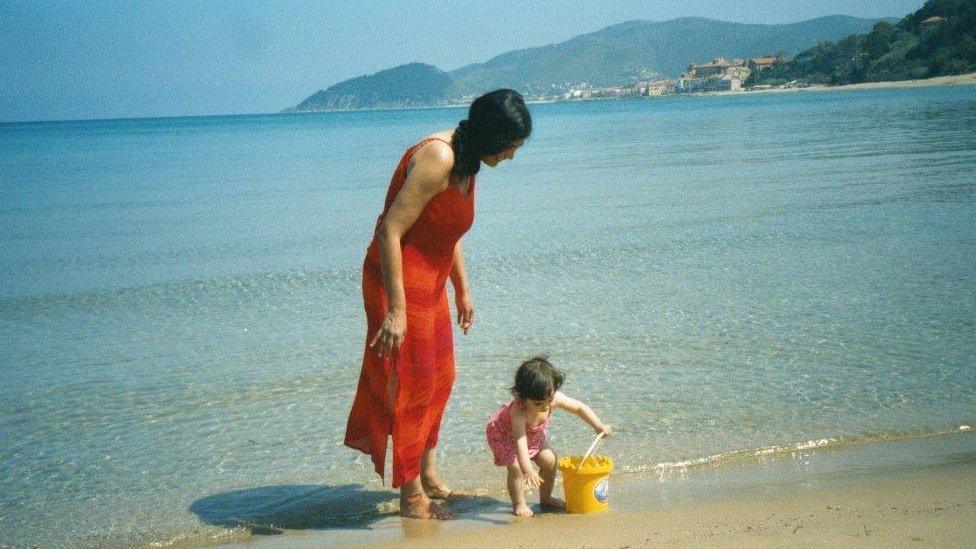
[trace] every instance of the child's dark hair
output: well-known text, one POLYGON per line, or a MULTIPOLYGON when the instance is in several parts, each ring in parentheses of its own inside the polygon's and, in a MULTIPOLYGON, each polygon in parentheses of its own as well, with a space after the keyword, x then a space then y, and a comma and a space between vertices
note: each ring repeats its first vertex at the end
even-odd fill
POLYGON ((515 383, 510 389, 514 397, 536 400, 545 400, 553 397, 554 393, 560 388, 564 380, 565 375, 551 364, 546 356, 537 356, 522 363, 516 373, 515 383))

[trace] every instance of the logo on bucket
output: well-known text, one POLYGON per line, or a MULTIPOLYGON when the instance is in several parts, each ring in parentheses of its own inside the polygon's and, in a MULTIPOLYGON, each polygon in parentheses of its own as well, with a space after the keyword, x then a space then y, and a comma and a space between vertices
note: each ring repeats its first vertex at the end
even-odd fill
POLYGON ((604 478, 595 485, 594 490, 594 496, 596 500, 600 503, 606 503, 609 496, 609 478, 604 478))

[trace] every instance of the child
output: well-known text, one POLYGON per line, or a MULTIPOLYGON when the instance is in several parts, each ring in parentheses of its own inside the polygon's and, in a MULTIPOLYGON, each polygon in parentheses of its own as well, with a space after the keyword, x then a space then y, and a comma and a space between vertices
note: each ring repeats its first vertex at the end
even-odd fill
POLYGON ((552 411, 557 408, 571 412, 583 419, 599 433, 610 436, 613 430, 603 423, 588 406, 559 392, 565 376, 543 357, 539 356, 524 362, 517 371, 514 386, 510 388, 514 398, 508 403, 501 406, 490 418, 486 431, 489 446, 493 452, 495 465, 507 467, 507 484, 515 515, 529 517, 533 515, 525 500, 523 484, 540 489, 540 504, 543 510, 565 510, 564 501, 552 496, 556 472, 557 457, 546 440, 552 411), (530 459, 539 466, 541 475, 530 465, 530 459))

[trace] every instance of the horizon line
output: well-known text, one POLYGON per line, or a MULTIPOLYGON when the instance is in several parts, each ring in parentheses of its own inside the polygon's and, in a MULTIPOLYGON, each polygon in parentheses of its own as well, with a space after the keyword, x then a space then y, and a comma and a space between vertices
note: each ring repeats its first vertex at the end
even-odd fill
MULTIPOLYGON (((408 110, 416 108, 457 108, 457 106, 432 106, 430 107, 415 107, 313 111, 285 112, 289 107, 276 111, 243 113, 155 115, 145 116, 116 116, 85 118, 49 118, 0 120, 0 125, 51 123, 142 120, 244 116, 264 116, 278 114, 306 114, 316 112, 346 112, 396 110, 408 110)), ((686 19, 693 19, 723 23, 768 26, 785 26, 834 17, 844 17, 861 20, 901 19, 909 15, 896 16, 862 17, 840 13, 826 15, 784 23, 761 23, 741 21, 733 21, 690 15, 659 20, 647 19, 631 19, 610 24, 593 31, 580 33, 559 42, 553 42, 543 45, 515 49, 491 56, 483 61, 474 61, 448 71, 434 65, 429 65, 445 72, 452 72, 471 65, 482 64, 503 55, 561 44, 581 37, 597 33, 612 27, 629 23, 666 23, 686 19)), ((318 93, 343 82, 357 78, 373 76, 378 73, 414 63, 429 64, 419 61, 411 61, 370 73, 364 73, 338 81, 312 93, 318 93)))

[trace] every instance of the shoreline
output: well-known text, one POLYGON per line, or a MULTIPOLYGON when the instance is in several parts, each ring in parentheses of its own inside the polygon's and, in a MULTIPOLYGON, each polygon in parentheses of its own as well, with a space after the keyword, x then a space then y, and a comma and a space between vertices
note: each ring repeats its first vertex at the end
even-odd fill
POLYGON ((811 91, 841 91, 879 89, 895 89, 946 86, 976 85, 976 72, 959 75, 943 76, 924 79, 858 83, 834 86, 820 84, 803 87, 787 88, 775 88, 759 90, 751 89, 734 92, 710 92, 709 95, 726 95, 776 93, 811 91))
MULTIPOLYGON (((549 99, 527 100, 526 104, 552 104, 599 101, 639 100, 644 99, 655 100, 679 97, 720 96, 808 91, 834 91, 872 89, 886 89, 943 86, 976 85, 976 72, 967 74, 936 77, 925 79, 861 83, 837 86, 815 85, 799 88, 775 88, 760 90, 722 91, 645 97, 595 98, 571 100, 557 100, 549 99)), ((186 115, 167 115, 140 117, 122 117, 100 118, 16 120, 0 121, 0 126, 46 125, 51 124, 91 122, 96 123, 148 120, 167 120, 191 118, 216 118, 282 116, 333 113, 356 113, 376 111, 400 111, 467 108, 467 103, 445 105, 433 105, 409 107, 361 108, 351 109, 291 110, 291 107, 276 111, 241 113, 221 113, 186 115)))
POLYGON ((367 524, 331 529, 274 532, 281 535, 266 536, 255 530, 249 538, 227 545, 233 547, 277 549, 312 546, 401 546, 456 545, 480 548, 531 545, 568 547, 676 544, 686 546, 768 546, 853 543, 870 546, 904 545, 919 542, 944 546, 967 546, 976 535, 976 436, 971 430, 941 436, 882 441, 838 448, 814 448, 748 462, 686 468, 665 473, 661 471, 613 475, 611 510, 593 515, 542 514, 530 519, 517 519, 510 514, 510 506, 502 493, 481 494, 452 506, 459 518, 449 522, 402 520, 390 509, 381 509, 384 516, 367 524))
MULTIPOLYGON (((820 84, 801 87, 758 89, 744 89, 737 91, 717 91, 649 96, 599 97, 580 99, 534 99, 526 100, 526 104, 553 104, 616 101, 657 100, 671 98, 729 96, 775 93, 864 90, 871 89, 894 89, 945 86, 976 85, 976 72, 964 74, 944 76, 921 79, 890 81, 868 82, 835 86, 820 84)), ((433 105, 409 107, 369 107, 349 109, 283 110, 273 114, 302 114, 387 111, 465 108, 467 102, 447 105, 433 105)))
POLYGON ((436 545, 482 548, 535 546, 550 547, 622 547, 672 545, 691 547, 767 547, 829 545, 887 547, 920 544, 943 547, 970 547, 976 537, 976 463, 952 465, 937 471, 921 470, 908 473, 869 475, 865 478, 853 478, 826 488, 785 490, 775 494, 747 490, 733 497, 639 511, 580 516, 554 515, 514 524, 503 534, 495 527, 425 537, 421 535, 383 545, 405 547, 436 545))

